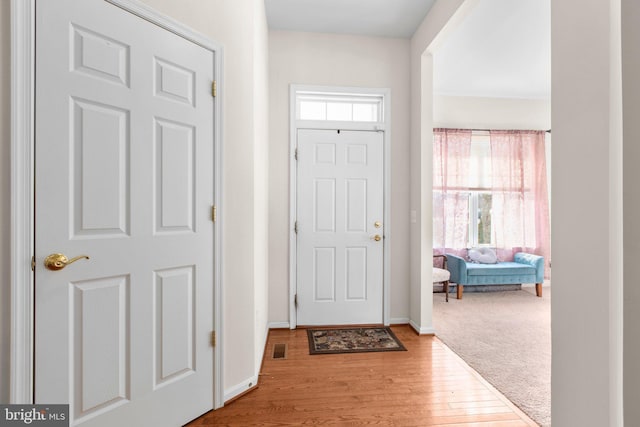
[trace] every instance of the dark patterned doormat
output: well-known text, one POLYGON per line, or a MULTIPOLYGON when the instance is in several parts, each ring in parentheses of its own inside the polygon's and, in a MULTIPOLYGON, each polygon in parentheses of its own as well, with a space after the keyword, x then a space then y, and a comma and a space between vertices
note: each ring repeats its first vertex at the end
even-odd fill
POLYGON ((307 329, 310 354, 328 354, 349 353, 370 352, 393 351, 406 351, 406 349, 389 327, 381 327, 377 328, 359 328, 337 329, 307 329))

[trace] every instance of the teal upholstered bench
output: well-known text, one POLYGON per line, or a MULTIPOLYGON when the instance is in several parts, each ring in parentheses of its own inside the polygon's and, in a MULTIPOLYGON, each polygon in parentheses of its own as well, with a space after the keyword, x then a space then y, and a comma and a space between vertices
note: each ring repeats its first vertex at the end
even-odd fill
POLYGON ((457 299, 461 299, 463 293, 464 285, 491 285, 535 283, 537 297, 542 297, 542 284, 544 280, 544 257, 523 252, 515 253, 513 262, 500 262, 493 264, 485 264, 469 262, 458 256, 450 254, 446 254, 447 260, 447 267, 451 275, 450 282, 457 284, 457 299))

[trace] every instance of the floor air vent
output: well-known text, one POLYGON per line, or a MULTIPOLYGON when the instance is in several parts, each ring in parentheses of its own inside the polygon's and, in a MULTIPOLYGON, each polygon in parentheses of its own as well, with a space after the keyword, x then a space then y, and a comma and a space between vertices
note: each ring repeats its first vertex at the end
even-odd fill
POLYGON ((274 344, 272 358, 275 359, 286 359, 287 348, 287 344, 274 344))

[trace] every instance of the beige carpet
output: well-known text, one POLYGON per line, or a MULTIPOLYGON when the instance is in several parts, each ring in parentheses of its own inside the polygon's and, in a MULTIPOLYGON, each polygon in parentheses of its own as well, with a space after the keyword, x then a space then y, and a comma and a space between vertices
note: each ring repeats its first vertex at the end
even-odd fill
POLYGON ((551 426, 550 393, 551 353, 550 308, 550 287, 543 288, 543 298, 536 297, 534 288, 524 287, 519 291, 477 292, 465 292, 462 300, 456 300, 454 292, 446 304, 443 293, 434 293, 434 324, 438 337, 495 387, 542 427, 551 426))

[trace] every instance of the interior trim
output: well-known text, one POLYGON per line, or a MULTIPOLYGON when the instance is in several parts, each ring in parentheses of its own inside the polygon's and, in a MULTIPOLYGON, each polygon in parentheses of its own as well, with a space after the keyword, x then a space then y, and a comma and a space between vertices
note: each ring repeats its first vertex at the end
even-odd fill
POLYGON ((33 400, 33 333, 34 321, 33 299, 34 276, 31 270, 31 258, 34 252, 33 207, 34 193, 33 186, 34 180, 33 157, 34 135, 35 19, 35 0, 11 0, 11 199, 10 284, 11 288, 10 375, 10 404, 30 404, 33 400))
POLYGON ((289 169, 290 173, 289 196, 290 205, 289 220, 289 327, 294 330, 297 325, 297 318, 295 300, 297 289, 296 271, 297 265, 297 242, 295 228, 297 200, 296 196, 297 180, 297 162, 294 155, 297 145, 297 129, 344 129, 369 131, 373 130, 383 132, 384 154, 383 176, 384 184, 384 210, 383 269, 383 324, 388 327, 390 323, 390 285, 391 281, 390 250, 392 238, 391 215, 391 93, 389 88, 373 88, 322 86, 291 84, 290 89, 290 134, 289 169), (383 123, 378 123, 315 121, 297 120, 295 108, 296 104, 296 94, 300 91, 361 94, 375 94, 383 97, 383 123))

